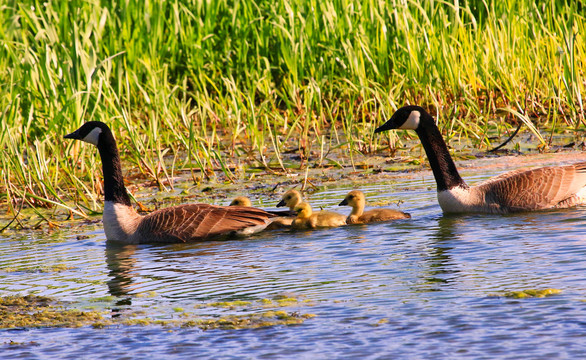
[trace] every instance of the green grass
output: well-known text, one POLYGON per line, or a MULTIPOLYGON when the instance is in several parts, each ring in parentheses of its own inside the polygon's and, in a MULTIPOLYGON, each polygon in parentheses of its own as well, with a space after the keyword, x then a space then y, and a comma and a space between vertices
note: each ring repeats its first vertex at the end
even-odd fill
POLYGON ((111 125, 119 142, 125 167, 135 169, 167 190, 173 185, 168 181, 178 169, 190 169, 194 183, 218 180, 236 181, 246 177, 246 168, 259 166, 275 170, 288 168, 282 154, 293 150, 301 156, 297 166, 354 164, 358 156, 401 144, 396 134, 372 137, 374 127, 388 119, 396 108, 410 102, 425 106, 436 116, 449 142, 465 136, 481 149, 489 146, 489 135, 503 134, 518 121, 534 126, 533 132, 585 129, 584 106, 586 57, 584 8, 582 2, 554 1, 538 4, 528 1, 373 1, 342 0, 212 1, 124 1, 105 7, 97 0, 48 1, 6 1, 0 7, 0 205, 15 215, 21 206, 51 210, 39 212, 49 222, 53 212, 68 212, 77 216, 100 210, 100 163, 93 148, 77 142, 66 142, 61 138, 87 120, 101 120, 111 125), (340 158, 329 158, 336 150, 347 155, 340 158))

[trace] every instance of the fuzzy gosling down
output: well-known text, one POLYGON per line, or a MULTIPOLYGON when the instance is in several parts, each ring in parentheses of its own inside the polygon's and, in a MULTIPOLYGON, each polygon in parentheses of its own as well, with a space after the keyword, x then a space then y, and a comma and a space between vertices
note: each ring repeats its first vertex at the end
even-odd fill
POLYGON ((347 224, 363 224, 375 222, 386 221, 411 218, 410 214, 401 211, 390 209, 386 209, 382 208, 369 210, 365 212, 364 210, 366 202, 364 194, 359 190, 354 190, 349 192, 339 206, 351 206, 352 210, 346 221, 347 224))
POLYGON ((302 202, 293 209, 297 212, 297 216, 293 221, 292 228, 297 229, 314 229, 322 227, 336 227, 346 225, 346 216, 333 212, 325 211, 321 211, 317 213, 313 212, 311 207, 307 202, 302 202))

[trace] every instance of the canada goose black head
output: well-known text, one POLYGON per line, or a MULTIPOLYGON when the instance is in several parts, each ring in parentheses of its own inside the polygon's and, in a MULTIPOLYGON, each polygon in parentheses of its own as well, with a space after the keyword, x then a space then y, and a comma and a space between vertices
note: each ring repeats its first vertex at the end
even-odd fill
POLYGON ((73 132, 63 137, 67 139, 72 139, 79 140, 98 146, 100 139, 104 137, 100 134, 111 134, 111 131, 105 123, 98 121, 91 121, 84 124, 80 128, 73 132))
POLYGON ((408 105, 410 106, 405 106, 397 110, 388 121, 373 131, 378 134, 383 131, 395 129, 414 130, 418 129, 422 121, 428 121, 431 117, 422 107, 414 105, 408 105))

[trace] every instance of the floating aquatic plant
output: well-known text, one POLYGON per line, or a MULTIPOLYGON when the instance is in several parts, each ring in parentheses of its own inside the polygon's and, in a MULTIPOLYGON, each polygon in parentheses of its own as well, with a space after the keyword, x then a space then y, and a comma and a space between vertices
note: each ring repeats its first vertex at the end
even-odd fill
POLYGON ((519 299, 528 298, 542 298, 555 295, 561 294, 562 292, 561 290, 552 288, 545 289, 529 289, 514 291, 510 291, 506 292, 501 295, 497 294, 491 296, 501 296, 509 298, 519 299))
MULTIPOLYGON (((215 329, 235 329, 254 328, 279 325, 288 325, 301 324, 305 320, 316 316, 312 314, 303 314, 281 310, 268 310, 247 314, 215 316, 203 316, 187 312, 181 307, 173 307, 173 311, 179 314, 179 318, 167 319, 153 319, 147 316, 144 311, 133 311, 118 317, 109 317, 109 311, 100 311, 87 308, 83 310, 67 307, 67 304, 47 297, 28 295, 26 296, 14 296, 0 297, 0 328, 66 327, 92 326, 96 328, 100 328, 117 325, 130 326, 198 327, 204 330, 215 329)), ((202 309, 208 307, 240 309, 249 307, 252 303, 247 301, 234 301, 232 302, 219 302, 207 304, 200 304, 195 308, 202 309)), ((100 298, 93 302, 102 301, 109 298, 100 298)), ((282 306, 288 306, 284 302, 282 306)))

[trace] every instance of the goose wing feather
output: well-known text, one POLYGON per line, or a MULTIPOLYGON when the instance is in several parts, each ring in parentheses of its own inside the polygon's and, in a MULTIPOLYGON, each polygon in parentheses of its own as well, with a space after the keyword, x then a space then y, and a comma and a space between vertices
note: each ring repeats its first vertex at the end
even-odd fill
POLYGON ((187 204, 159 210, 145 216, 137 231, 138 236, 148 237, 150 242, 158 242, 169 243, 198 241, 216 236, 230 234, 250 227, 263 226, 269 223, 270 218, 277 216, 256 208, 236 206, 225 207, 206 204, 187 204))
POLYGON ((586 186, 586 162, 571 165, 547 167, 529 170, 519 170, 506 173, 490 179, 476 186, 477 191, 484 193, 486 203, 498 204, 502 208, 512 211, 521 211, 551 208, 572 197, 586 186))

